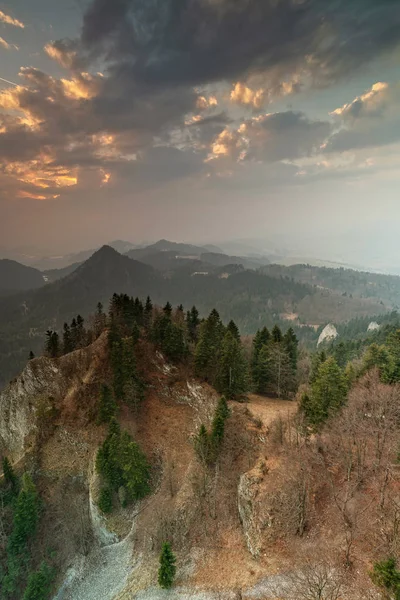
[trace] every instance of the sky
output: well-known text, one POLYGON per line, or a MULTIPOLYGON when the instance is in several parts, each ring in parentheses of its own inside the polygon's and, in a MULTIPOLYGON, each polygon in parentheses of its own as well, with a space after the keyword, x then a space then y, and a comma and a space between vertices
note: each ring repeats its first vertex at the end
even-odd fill
POLYGON ((294 251, 354 262, 395 262, 400 248, 400 1, 394 0, 85 0, 0 0, 0 248, 35 248, 42 252, 60 253, 91 247, 117 238, 137 242, 161 238, 208 243, 234 239, 272 240, 294 251))

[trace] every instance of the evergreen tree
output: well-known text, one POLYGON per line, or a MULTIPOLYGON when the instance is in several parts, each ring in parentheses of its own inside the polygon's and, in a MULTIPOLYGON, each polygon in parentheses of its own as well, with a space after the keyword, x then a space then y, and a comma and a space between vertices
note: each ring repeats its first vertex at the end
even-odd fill
POLYGON ((106 326, 106 316, 103 309, 103 304, 99 301, 96 307, 96 312, 94 322, 94 329, 95 337, 98 338, 104 330, 106 326))
POLYGON ((49 329, 46 333, 46 337, 45 348, 46 354, 51 358, 55 358, 59 356, 59 338, 58 333, 54 331, 49 329))
POLYGON ((71 335, 71 331, 69 325, 66 323, 64 323, 63 330, 63 354, 67 354, 74 350, 74 348, 71 335))
POLYGON ((8 458, 4 456, 2 463, 3 472, 4 478, 5 483, 10 486, 13 491, 17 490, 18 484, 18 479, 14 472, 13 468, 8 458))
POLYGON ((161 348, 163 352, 170 360, 175 361, 181 360, 186 356, 188 352, 183 328, 177 324, 169 321, 164 331, 163 339, 161 344, 161 348))
POLYGON ((255 391, 260 394, 265 394, 268 392, 270 383, 270 366, 271 344, 264 344, 258 352, 257 355, 257 359, 254 357, 253 372, 252 378, 255 391))
POLYGON ((385 598, 396 600, 400 600, 400 572, 396 567, 396 562, 394 558, 391 558, 374 564, 373 570, 370 574, 371 579, 375 585, 382 589, 385 593, 385 598))
POLYGON ((42 563, 39 570, 30 574, 23 598, 23 600, 47 600, 51 590, 51 585, 54 578, 54 572, 46 563, 42 563))
POLYGON ((199 429, 198 434, 194 438, 194 448, 197 455, 199 459, 203 464, 203 465, 207 465, 210 461, 211 447, 211 443, 209 435, 206 428, 204 424, 202 424, 199 429))
POLYGON ((73 349, 74 350, 78 348, 78 328, 76 318, 72 318, 70 329, 71 341, 73 349))
POLYGON ((270 339, 270 334, 267 328, 265 327, 261 330, 257 330, 253 340, 252 349, 252 353, 250 366, 251 370, 251 374, 253 385, 256 391, 258 391, 259 367, 259 356, 261 349, 264 345, 267 345, 270 339))
POLYGON ((8 545, 8 554, 16 555, 23 551, 28 541, 35 533, 39 517, 39 498, 34 483, 29 475, 25 473, 22 478, 22 482, 21 489, 17 498, 14 511, 13 526, 12 532, 9 538, 8 545))
POLYGON ((243 394, 248 390, 248 381, 247 364, 240 341, 228 330, 225 335, 223 341, 219 358, 215 382, 215 386, 218 391, 230 398, 243 394))
POLYGON ((150 491, 150 469, 146 457, 136 442, 134 442, 127 432, 123 432, 121 438, 119 462, 121 462, 125 489, 127 493, 128 500, 137 500, 146 496, 150 491))
POLYGON ((116 399, 122 402, 126 402, 137 408, 144 395, 144 384, 137 371, 135 352, 135 343, 132 337, 118 339, 118 334, 114 335, 110 328, 109 336, 109 340, 116 340, 111 342, 111 364, 113 376, 113 385, 114 395, 116 399))
POLYGON ((144 325, 147 330, 149 330, 150 329, 152 324, 153 304, 152 304, 150 296, 147 296, 147 297, 144 309, 144 325))
POLYGON ((311 359, 311 369, 309 383, 312 384, 316 379, 317 378, 320 366, 325 362, 327 358, 326 354, 324 350, 320 351, 322 352, 318 352, 313 355, 311 359))
POLYGON ((281 330, 278 325, 275 325, 272 330, 272 341, 275 343, 281 343, 283 338, 281 330))
POLYGON ((35 358, 35 355, 32 350, 30 350, 29 355, 29 360, 31 360, 35 358))
POLYGON ((224 333, 224 327, 217 311, 214 308, 207 319, 201 324, 200 331, 199 340, 196 347, 195 354, 195 370, 197 375, 210 382, 214 381, 219 360, 224 333))
POLYGON ((338 411, 344 404, 346 400, 348 388, 346 378, 333 357, 330 357, 320 365, 317 376, 311 387, 311 394, 308 402, 304 408, 304 413, 309 423, 318 428, 332 414, 338 411))
POLYGON ((230 320, 227 327, 227 332, 228 330, 239 343, 241 341, 240 334, 239 330, 237 326, 233 320, 230 320))
POLYGON ((223 440, 225 429, 225 421, 229 416, 230 412, 227 403, 226 399, 223 395, 219 401, 216 409, 215 414, 212 425, 211 436, 211 442, 216 452, 217 452, 223 440))
POLYGON ((366 371, 374 367, 378 369, 381 379, 386 383, 390 383, 396 380, 395 372, 396 370, 396 365, 395 360, 386 346, 382 345, 380 346, 374 343, 373 342, 368 348, 363 357, 363 369, 366 371))
POLYGON ((100 448, 97 455, 96 464, 97 471, 101 474, 108 488, 113 491, 118 491, 120 487, 124 488, 128 501, 142 498, 150 492, 150 469, 145 456, 136 442, 134 442, 127 432, 121 432, 120 428, 115 419, 111 419, 109 427, 109 431, 106 439, 100 448))
POLYGON ((284 347, 286 351, 289 356, 293 371, 295 372, 297 370, 298 348, 298 340, 294 332, 293 328, 290 327, 287 331, 283 337, 283 341, 284 347))
POLYGON ((103 423, 110 422, 111 418, 115 417, 117 410, 117 406, 111 391, 107 385, 103 385, 101 391, 100 399, 99 403, 98 420, 99 423, 103 423))
POLYGON ((76 330, 76 343, 75 347, 77 348, 81 348, 85 346, 86 344, 86 332, 84 326, 84 320, 82 316, 81 315, 77 315, 76 322, 77 325, 76 330))
POLYGON ((169 317, 171 317, 172 313, 172 306, 170 302, 167 302, 163 309, 164 313, 169 317))
POLYGON ((112 490, 108 487, 102 487, 100 493, 98 503, 99 508, 103 513, 108 514, 112 512, 113 502, 113 494, 112 490))
POLYGON ((168 542, 163 543, 162 551, 160 557, 160 565, 158 575, 158 582, 161 588, 168 589, 172 587, 175 578, 176 572, 176 559, 168 542))
POLYGON ((187 313, 187 325, 188 333, 190 341, 195 342, 197 341, 197 337, 198 327, 200 323, 199 314, 197 309, 194 305, 187 313))

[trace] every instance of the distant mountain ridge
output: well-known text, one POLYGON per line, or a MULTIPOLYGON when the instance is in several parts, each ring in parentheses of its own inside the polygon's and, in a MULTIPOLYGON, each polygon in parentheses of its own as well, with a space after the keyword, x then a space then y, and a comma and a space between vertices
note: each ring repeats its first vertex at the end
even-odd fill
MULTIPOLYGON (((320 290, 314 286, 286 276, 284 269, 281 275, 264 273, 260 270, 247 270, 241 265, 214 266, 201 260, 201 255, 192 259, 182 258, 183 264, 175 270, 164 271, 119 253, 109 246, 103 246, 88 259, 64 277, 48 283, 37 289, 26 291, 0 299, 0 387, 18 372, 27 359, 30 350, 41 353, 45 331, 49 328, 61 330, 64 322, 69 321, 79 313, 86 317, 94 313, 97 303, 102 302, 106 308, 113 293, 124 293, 144 299, 150 295, 154 303, 162 305, 169 301, 175 306, 182 303, 186 309, 196 305, 203 317, 215 306, 225 321, 234 319, 244 334, 252 334, 262 325, 270 326, 277 322, 286 327, 289 320, 303 338, 307 335, 316 336, 314 328, 329 321, 340 322, 357 316, 376 315, 386 312, 388 308, 377 300, 344 297, 333 290, 320 290)), ((158 251, 157 256, 176 256, 175 251, 158 251)), ((232 257, 222 255, 217 259, 230 261, 232 257)))
POLYGON ((13 260, 7 259, 0 259, 0 295, 11 294, 24 290, 35 289, 44 285, 45 281, 42 273, 38 270, 21 264, 13 260))

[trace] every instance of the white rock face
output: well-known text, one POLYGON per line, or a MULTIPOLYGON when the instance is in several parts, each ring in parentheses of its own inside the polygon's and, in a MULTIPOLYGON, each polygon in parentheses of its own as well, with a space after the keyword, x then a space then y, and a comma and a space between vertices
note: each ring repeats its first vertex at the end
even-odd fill
POLYGON ((47 409, 52 406, 59 406, 77 387, 81 386, 84 379, 90 375, 88 370, 97 351, 104 343, 103 335, 91 346, 82 350, 78 350, 55 360, 44 357, 37 358, 29 361, 20 376, 11 382, 0 394, 0 452, 7 454, 13 463, 21 459, 34 445, 40 419, 44 416, 47 409))
POLYGON ((368 326, 367 330, 368 332, 373 331, 379 330, 380 329, 380 325, 376 322, 372 321, 368 326))
POLYGON ((324 342, 331 341, 337 338, 338 337, 338 333, 335 326, 332 324, 328 324, 323 330, 320 335, 317 344, 317 346, 324 342))

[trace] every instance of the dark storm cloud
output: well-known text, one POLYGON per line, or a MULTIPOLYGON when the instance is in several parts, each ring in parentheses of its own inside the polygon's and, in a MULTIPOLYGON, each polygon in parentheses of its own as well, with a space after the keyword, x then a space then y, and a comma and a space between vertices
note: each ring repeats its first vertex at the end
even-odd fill
POLYGON ((317 85, 327 84, 396 46, 400 40, 400 3, 395 0, 135 0, 94 0, 85 16, 81 42, 88 53, 102 53, 111 66, 118 62, 118 72, 138 82, 154 85, 196 85, 213 81, 237 79, 253 74, 273 70, 283 76, 302 68, 309 70, 317 85))

